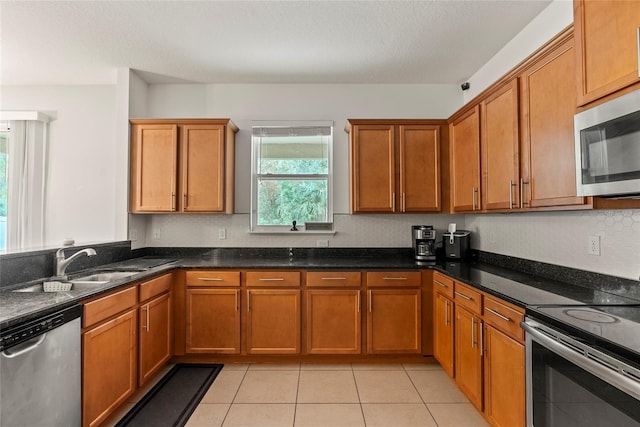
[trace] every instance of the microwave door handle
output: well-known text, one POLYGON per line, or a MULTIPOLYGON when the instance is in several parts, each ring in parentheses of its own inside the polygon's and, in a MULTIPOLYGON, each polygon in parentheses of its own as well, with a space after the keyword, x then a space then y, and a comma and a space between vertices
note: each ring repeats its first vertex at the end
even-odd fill
POLYGON ((636 399, 640 399, 640 381, 635 380, 628 376, 620 374, 617 370, 607 366, 592 359, 564 344, 540 332, 534 327, 522 321, 521 325, 526 332, 535 341, 555 353, 585 370, 593 375, 627 393, 636 399))

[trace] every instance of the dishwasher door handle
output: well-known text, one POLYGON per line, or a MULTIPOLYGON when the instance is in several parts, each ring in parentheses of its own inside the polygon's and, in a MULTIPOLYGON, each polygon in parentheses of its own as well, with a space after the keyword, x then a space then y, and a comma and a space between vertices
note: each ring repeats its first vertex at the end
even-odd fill
POLYGON ((2 353, 3 356, 7 358, 14 358, 29 352, 33 350, 43 343, 46 337, 47 333, 45 333, 37 337, 35 337, 32 339, 17 345, 13 348, 20 347, 25 347, 14 352, 10 349, 4 350, 2 353))

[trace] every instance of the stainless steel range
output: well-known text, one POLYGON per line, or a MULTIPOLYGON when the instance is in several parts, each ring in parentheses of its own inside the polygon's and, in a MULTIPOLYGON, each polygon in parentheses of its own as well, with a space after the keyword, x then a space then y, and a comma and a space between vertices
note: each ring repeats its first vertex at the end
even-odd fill
POLYGON ((536 427, 557 426, 567 427, 580 426, 640 426, 640 305, 594 306, 577 305, 527 307, 528 316, 522 326, 526 330, 527 396, 527 425, 536 427))

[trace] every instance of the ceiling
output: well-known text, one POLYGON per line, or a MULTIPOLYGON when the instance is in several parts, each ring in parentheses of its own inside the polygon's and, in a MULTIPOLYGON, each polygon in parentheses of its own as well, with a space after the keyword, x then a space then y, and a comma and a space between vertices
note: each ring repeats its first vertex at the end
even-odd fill
POLYGON ((0 1, 0 81, 1 85, 76 84, 115 84, 118 68, 133 68, 149 83, 185 82, 204 83, 406 83, 447 84, 463 82, 470 77, 549 4, 552 0, 522 0, 323 1, 0 1))

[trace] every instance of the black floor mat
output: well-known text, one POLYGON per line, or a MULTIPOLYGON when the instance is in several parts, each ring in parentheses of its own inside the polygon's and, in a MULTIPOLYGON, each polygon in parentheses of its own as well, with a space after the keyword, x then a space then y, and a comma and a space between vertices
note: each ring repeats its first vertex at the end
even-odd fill
POLYGON ((125 427, 152 426, 156 427, 169 426, 183 426, 187 421, 223 367, 223 364, 177 364, 117 423, 115 427, 125 427))

